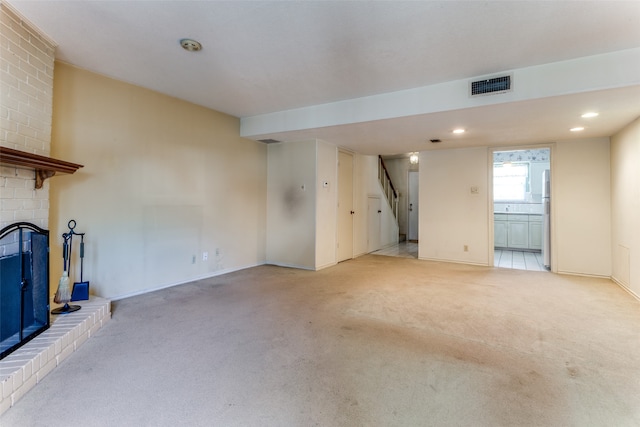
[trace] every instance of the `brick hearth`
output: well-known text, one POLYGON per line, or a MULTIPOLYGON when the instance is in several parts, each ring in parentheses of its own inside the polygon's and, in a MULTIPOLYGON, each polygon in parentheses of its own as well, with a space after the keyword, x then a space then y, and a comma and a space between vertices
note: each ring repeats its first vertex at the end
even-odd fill
POLYGON ((40 335, 0 361, 0 414, 4 413, 32 388, 98 331, 111 317, 111 304, 109 300, 92 296, 89 301, 81 301, 73 303, 83 306, 80 311, 51 317, 51 327, 40 335))

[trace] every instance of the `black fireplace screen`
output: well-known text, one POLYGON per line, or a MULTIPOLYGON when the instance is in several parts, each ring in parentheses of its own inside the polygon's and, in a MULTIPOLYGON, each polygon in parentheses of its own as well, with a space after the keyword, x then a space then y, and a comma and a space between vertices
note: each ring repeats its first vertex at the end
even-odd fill
POLYGON ((48 328, 50 324, 49 317, 49 232, 29 223, 21 222, 7 226, 0 231, 0 360, 48 328))

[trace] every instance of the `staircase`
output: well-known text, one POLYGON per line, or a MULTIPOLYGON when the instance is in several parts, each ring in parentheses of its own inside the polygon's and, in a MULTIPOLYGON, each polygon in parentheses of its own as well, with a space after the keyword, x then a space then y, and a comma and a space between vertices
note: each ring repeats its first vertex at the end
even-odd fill
POLYGON ((398 218, 398 196, 397 192, 394 187, 390 177, 383 160, 380 155, 378 158, 378 178, 382 188, 384 194, 393 214, 397 222, 398 218))

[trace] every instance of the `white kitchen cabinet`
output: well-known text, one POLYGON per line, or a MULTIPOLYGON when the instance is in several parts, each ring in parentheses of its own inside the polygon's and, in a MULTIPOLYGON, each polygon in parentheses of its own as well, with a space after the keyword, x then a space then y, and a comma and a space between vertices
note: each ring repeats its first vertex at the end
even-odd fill
POLYGON ((529 249, 541 250, 542 246, 543 228, 542 215, 529 215, 529 249))
POLYGON ((527 216, 519 215, 508 215, 508 224, 507 247, 511 248, 528 249, 529 241, 529 224, 527 216))
POLYGON ((508 242, 507 238, 508 234, 508 223, 506 219, 506 215, 503 215, 504 219, 498 217, 498 214, 496 214, 494 224, 494 247, 507 247, 508 242))
POLYGON ((539 251, 542 247, 542 240, 543 218, 541 214, 494 213, 494 247, 498 248, 517 249, 539 251))

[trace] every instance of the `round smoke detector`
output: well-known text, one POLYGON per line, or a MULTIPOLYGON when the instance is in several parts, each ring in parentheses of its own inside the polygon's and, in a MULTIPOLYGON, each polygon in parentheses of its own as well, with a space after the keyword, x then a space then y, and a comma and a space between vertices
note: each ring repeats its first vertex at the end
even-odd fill
POLYGON ((192 52, 196 52, 202 50, 202 45, 198 41, 191 39, 186 38, 180 40, 180 45, 186 50, 192 52))

